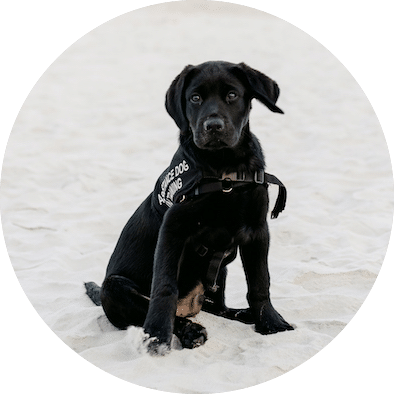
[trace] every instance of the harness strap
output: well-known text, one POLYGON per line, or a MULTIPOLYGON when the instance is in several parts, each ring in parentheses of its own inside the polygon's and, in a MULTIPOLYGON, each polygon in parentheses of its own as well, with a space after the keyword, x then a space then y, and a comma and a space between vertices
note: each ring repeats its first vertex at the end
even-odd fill
POLYGON ((219 270, 222 262, 225 256, 226 252, 220 251, 214 253, 210 261, 209 266, 207 272, 206 281, 207 279, 208 290, 215 292, 217 291, 217 287, 216 282, 219 270))
POLYGON ((287 191, 283 183, 275 176, 271 174, 265 173, 265 179, 268 184, 275 184, 279 186, 279 191, 277 199, 273 210, 271 213, 271 217, 272 219, 277 218, 280 212, 281 212, 285 209, 287 197, 287 191))
POLYGON ((203 174, 202 182, 194 189, 194 195, 197 196, 203 194, 220 191, 227 193, 231 192, 235 188, 249 185, 254 183, 259 184, 264 184, 264 170, 259 170, 252 174, 243 172, 239 172, 223 173, 219 177, 205 174, 203 174))
MULTIPOLYGON (((212 292, 216 292, 218 288, 216 284, 217 279, 220 268, 222 263, 225 258, 231 255, 235 251, 232 249, 224 251, 213 251, 212 255, 209 259, 209 263, 206 276, 207 290, 212 292)), ((196 248, 196 252, 200 257, 205 257, 209 251, 207 247, 201 244, 196 248)))
MULTIPOLYGON (((287 193, 285 186, 276 176, 267 173, 262 170, 257 170, 253 174, 241 172, 223 173, 220 177, 204 174, 201 182, 191 191, 190 196, 198 196, 202 194, 217 192, 230 193, 235 188, 247 186, 253 184, 264 184, 268 186, 270 184, 275 184, 279 186, 278 196, 273 210, 271 214, 271 219, 274 219, 278 217, 279 213, 283 211, 286 205, 287 193)), ((181 203, 187 196, 182 196, 181 203)))

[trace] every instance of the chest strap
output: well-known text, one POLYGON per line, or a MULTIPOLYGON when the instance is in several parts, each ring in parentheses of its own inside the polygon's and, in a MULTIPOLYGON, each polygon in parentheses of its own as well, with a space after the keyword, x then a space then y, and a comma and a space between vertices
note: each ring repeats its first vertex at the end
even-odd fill
POLYGON ((253 174, 240 172, 223 173, 220 177, 207 175, 203 176, 202 180, 192 192, 192 195, 197 196, 208 193, 218 192, 220 191, 224 193, 231 193, 233 189, 253 184, 259 184, 264 185, 275 184, 279 186, 279 193, 273 210, 270 217, 273 219, 278 217, 279 213, 283 211, 286 205, 287 193, 285 186, 276 176, 267 173, 262 170, 257 170, 253 174))
MULTIPOLYGON (((222 263, 224 259, 234 252, 234 250, 229 250, 227 251, 214 251, 210 259, 206 277, 207 289, 208 290, 214 293, 217 291, 218 287, 216 283, 219 271, 222 263)), ((200 245, 196 252, 202 257, 206 256, 209 251, 209 249, 203 245, 200 245)))

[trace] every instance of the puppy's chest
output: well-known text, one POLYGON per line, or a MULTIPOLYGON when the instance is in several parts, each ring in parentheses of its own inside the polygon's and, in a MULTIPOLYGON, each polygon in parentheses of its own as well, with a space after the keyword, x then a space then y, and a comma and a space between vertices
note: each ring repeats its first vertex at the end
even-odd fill
POLYGON ((219 194, 209 197, 201 206, 196 215, 199 223, 210 227, 225 226, 236 229, 241 227, 248 226, 261 221, 262 210, 260 205, 253 196, 246 193, 235 193, 227 195, 223 193, 217 193, 219 194))

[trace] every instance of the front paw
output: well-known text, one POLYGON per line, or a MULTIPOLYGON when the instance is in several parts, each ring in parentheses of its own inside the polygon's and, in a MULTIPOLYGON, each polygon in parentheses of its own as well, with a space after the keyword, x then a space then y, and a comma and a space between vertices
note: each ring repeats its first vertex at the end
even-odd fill
POLYGON ((183 347, 190 349, 198 347, 204 344, 207 340, 207 332, 205 328, 199 324, 188 320, 179 327, 177 327, 175 334, 179 339, 183 347))
POLYGON ((261 308, 260 313, 260 317, 259 321, 255 324, 255 331, 261 334, 266 335, 289 330, 294 330, 294 328, 284 320, 282 316, 274 309, 271 303, 267 303, 261 308))
POLYGON ((145 340, 144 339, 144 344, 145 344, 147 348, 147 352, 152 356, 163 356, 169 353, 171 348, 170 347, 169 343, 159 341, 159 339, 155 337, 149 337, 148 334, 145 340))
POLYGON ((147 324, 144 328, 145 336, 144 341, 143 341, 148 353, 153 356, 163 356, 169 352, 171 348, 171 341, 172 335, 169 331, 162 328, 158 329, 147 324))

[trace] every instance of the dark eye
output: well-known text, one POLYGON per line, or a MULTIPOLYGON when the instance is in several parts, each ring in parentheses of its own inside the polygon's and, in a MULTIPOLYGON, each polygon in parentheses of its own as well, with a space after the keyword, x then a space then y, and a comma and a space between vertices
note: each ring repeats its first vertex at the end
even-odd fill
POLYGON ((201 96, 198 94, 193 94, 190 99, 192 101, 190 102, 197 103, 198 103, 202 101, 201 96))
POLYGON ((227 100, 230 101, 234 101, 238 96, 236 92, 232 91, 230 91, 227 95, 227 100))

